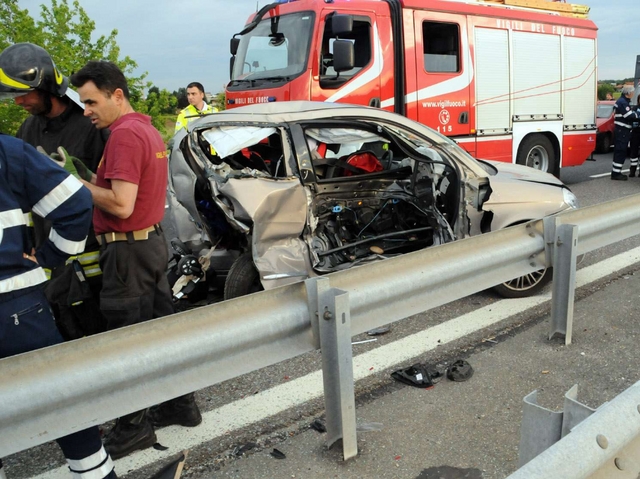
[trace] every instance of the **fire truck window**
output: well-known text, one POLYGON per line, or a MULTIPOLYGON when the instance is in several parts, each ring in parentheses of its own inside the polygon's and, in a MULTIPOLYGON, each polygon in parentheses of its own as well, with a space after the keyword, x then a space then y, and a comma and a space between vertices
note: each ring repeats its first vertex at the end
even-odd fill
POLYGON ((359 20, 356 16, 353 23, 353 31, 349 33, 338 36, 332 33, 330 20, 325 24, 320 57, 320 83, 322 88, 337 88, 356 75, 371 62, 372 57, 371 24, 369 20, 364 18, 359 20), (355 66, 352 70, 341 72, 338 76, 333 67, 333 43, 336 39, 345 40, 349 40, 354 43, 355 62, 355 66))
POLYGON ((460 71, 460 57, 459 26, 455 24, 432 22, 423 22, 423 39, 425 71, 433 73, 454 73, 460 71))

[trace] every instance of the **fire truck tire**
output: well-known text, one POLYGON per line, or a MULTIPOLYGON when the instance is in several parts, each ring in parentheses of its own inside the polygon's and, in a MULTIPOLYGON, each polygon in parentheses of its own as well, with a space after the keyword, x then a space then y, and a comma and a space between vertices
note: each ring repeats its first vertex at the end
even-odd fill
POLYGON ((239 256, 232 265, 226 279, 224 289, 224 300, 231 299, 257 292, 262 291, 263 289, 258 272, 253 261, 252 254, 249 252, 239 256))
POLYGON ((552 280, 553 274, 552 268, 547 268, 512 280, 493 287, 493 289, 496 293, 505 298, 520 298, 532 296, 537 293, 547 284, 552 280))
POLYGON ((525 138, 521 143, 518 149, 517 160, 517 164, 528 166, 532 168, 550 173, 557 176, 559 174, 557 161, 555 151, 551 142, 547 137, 541 134, 533 134, 525 138))

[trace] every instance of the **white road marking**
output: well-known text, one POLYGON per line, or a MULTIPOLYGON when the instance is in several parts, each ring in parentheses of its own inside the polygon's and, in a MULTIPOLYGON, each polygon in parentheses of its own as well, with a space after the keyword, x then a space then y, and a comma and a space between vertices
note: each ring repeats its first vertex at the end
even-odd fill
MULTIPOLYGON (((607 177, 611 175, 611 171, 607 173, 598 174, 594 175, 590 175, 589 178, 596 179, 596 178, 607 177)), ((630 171, 627 169, 625 169, 620 171, 623 173, 627 173, 630 171)))
MULTIPOLYGON (((165 451, 146 449, 116 461, 116 473, 123 475, 206 442, 267 418, 308 401, 323 396, 322 372, 318 370, 310 374, 225 405, 203 414, 203 423, 194 429, 173 426, 157 430, 158 442, 169 449, 165 451)), ((528 298, 501 300, 474 311, 354 357, 354 377, 356 381, 372 375, 432 350, 439 346, 458 339, 550 300, 552 295, 549 293, 528 298)), ((584 286, 640 261, 640 247, 633 249, 579 270, 576 274, 576 287, 584 286)), ((68 479, 68 468, 64 466, 35 476, 30 479, 68 479)))

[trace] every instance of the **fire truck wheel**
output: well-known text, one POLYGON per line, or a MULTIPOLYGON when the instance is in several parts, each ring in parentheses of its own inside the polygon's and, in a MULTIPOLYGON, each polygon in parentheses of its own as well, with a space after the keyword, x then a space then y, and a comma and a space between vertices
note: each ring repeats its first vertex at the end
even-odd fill
POLYGON ((546 268, 546 269, 534 272, 529 274, 498 285, 493 288, 494 291, 504 298, 521 298, 531 296, 539 292, 546 284, 550 282, 553 276, 552 268, 546 268))
POLYGON ((532 168, 550 173, 557 176, 558 172, 557 162, 555 152, 550 140, 546 136, 539 134, 534 134, 525 138, 519 146, 517 158, 517 164, 528 166, 532 168))
POLYGON ((254 264, 251 253, 244 253, 238 257, 232 265, 226 279, 224 289, 224 300, 235 298, 264 290, 260 281, 259 274, 254 264))

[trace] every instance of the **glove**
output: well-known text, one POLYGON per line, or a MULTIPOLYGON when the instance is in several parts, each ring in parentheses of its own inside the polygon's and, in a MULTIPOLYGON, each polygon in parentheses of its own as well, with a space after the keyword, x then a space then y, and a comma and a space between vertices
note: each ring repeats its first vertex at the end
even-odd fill
POLYGON ((45 150, 39 145, 36 149, 41 153, 46 155, 58 165, 64 169, 70 174, 78 179, 81 178, 72 160, 74 158, 62 147, 58 147, 57 153, 47 154, 45 150))
POLYGON ((81 160, 75 157, 71 157, 71 159, 79 176, 84 180, 90 183, 94 174, 90 169, 89 170, 86 166, 81 160))
POLYGON ((61 160, 64 160, 64 168, 71 174, 77 178, 90 182, 93 174, 93 172, 87 168, 81 160, 71 155, 61 146, 57 148, 58 155, 61 160))
POLYGON ((36 148, 38 152, 46 156, 52 160, 55 163, 62 168, 64 168, 64 161, 62 161, 57 153, 53 153, 50 155, 46 152, 42 146, 37 146, 36 148))

